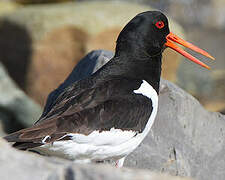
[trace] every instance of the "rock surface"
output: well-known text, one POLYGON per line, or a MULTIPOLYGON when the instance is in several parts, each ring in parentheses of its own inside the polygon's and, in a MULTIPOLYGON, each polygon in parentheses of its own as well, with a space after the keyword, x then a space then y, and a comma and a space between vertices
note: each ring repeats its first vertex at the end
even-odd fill
POLYGON ((18 3, 25 4, 33 4, 48 3, 56 3, 61 2, 72 1, 70 0, 14 0, 18 3))
POLYGON ((0 137, 4 137, 2 136, 6 135, 3 128, 2 118, 0 118, 0 137))
MULTIPOLYGON (((129 2, 133 2, 152 6, 153 7, 167 13, 168 14, 174 19, 180 23, 182 24, 191 25, 195 25, 197 24, 206 27, 214 28, 223 30, 225 27, 225 18, 224 14, 225 10, 225 1, 223 0, 196 0, 198 1, 190 0, 171 0, 167 1, 155 0, 149 1, 151 0, 129 0, 129 2)), ((76 0, 79 1, 95 1, 93 0, 76 0)), ((122 1, 128 1, 126 0, 119 0, 122 1)), ((102 0, 100 1, 104 1, 106 0, 102 0)), ((107 1, 111 1, 113 0, 109 0, 107 1)))
POLYGON ((12 12, 18 8, 19 7, 21 7, 19 5, 13 2, 5 1, 0 1, 0 16, 5 15, 12 12))
POLYGON ((224 14, 225 8, 225 1, 223 0, 202 0, 194 1, 186 0, 182 1, 171 0, 168 4, 167 9, 169 13, 174 18, 181 22, 185 23, 186 24, 199 24, 203 26, 213 28, 220 29, 224 29, 225 27, 225 18, 224 14))
POLYGON ((12 180, 16 179, 25 180, 62 180, 98 180, 102 179, 113 180, 160 180, 191 180, 188 178, 175 177, 168 175, 155 173, 144 170, 140 170, 124 168, 122 169, 117 169, 108 165, 81 165, 59 159, 44 158, 36 154, 32 154, 28 152, 24 152, 16 150, 10 147, 8 143, 0 139, 0 162, 1 166, 0 171, 0 180, 12 180))
POLYGON ((71 26, 66 26, 61 28, 54 30, 50 33, 42 40, 36 43, 33 53, 27 74, 26 88, 25 90, 30 97, 35 100, 40 104, 43 105, 49 92, 56 88, 57 85, 61 83, 64 78, 68 76, 69 72, 71 72, 73 67, 78 63, 85 53, 85 48, 88 36, 85 32, 75 27, 71 26))
POLYGON ((182 89, 184 89, 190 93, 198 99, 204 107, 211 111, 215 111, 224 112, 225 108, 225 64, 225 52, 223 46, 225 39, 224 32, 219 30, 203 28, 195 27, 186 28, 187 39, 191 39, 193 43, 206 50, 215 56, 216 61, 210 61, 195 53, 194 56, 202 60, 206 63, 211 67, 210 71, 198 67, 193 64, 186 61, 182 61, 178 70, 178 80, 177 82, 182 89))
MULTIPOLYGON (((37 5, 32 5, 23 7, 6 16, 0 18, 0 59, 4 64, 12 77, 21 88, 39 104, 43 105, 48 93, 56 87, 69 74, 76 63, 89 51, 95 49, 103 49, 114 50, 117 35, 125 24, 138 13, 144 11, 151 10, 151 7, 125 2, 99 2, 90 2, 37 5)), ((180 62, 181 56, 172 51, 168 51, 166 57, 167 57, 163 64, 163 77, 176 82, 176 70, 180 62)), ((182 28, 171 20, 170 27, 175 34, 184 35, 182 28)))
POLYGON ((37 120, 41 113, 41 109, 39 105, 38 105, 26 96, 23 91, 18 88, 13 81, 9 78, 8 74, 5 70, 1 63, 0 64, 0 120, 1 120, 0 124, 2 124, 2 129, 9 133, 25 127, 32 126, 33 122, 37 120))

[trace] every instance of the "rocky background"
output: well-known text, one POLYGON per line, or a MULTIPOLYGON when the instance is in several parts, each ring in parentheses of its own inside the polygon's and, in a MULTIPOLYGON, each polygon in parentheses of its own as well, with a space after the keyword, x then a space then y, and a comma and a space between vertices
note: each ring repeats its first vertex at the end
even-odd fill
POLYGON ((125 163, 126 167, 142 169, 148 169, 152 171, 132 170, 128 169, 118 170, 108 166, 89 166, 75 165, 68 161, 31 154, 17 151, 9 147, 7 143, 0 139, 0 179, 31 179, 87 179, 128 179, 181 179, 177 177, 173 177, 152 173, 154 171, 162 173, 167 173, 174 176, 183 176, 201 180, 225 180, 225 116, 214 111, 225 113, 225 53, 223 46, 225 39, 225 18, 224 14, 225 4, 223 0, 192 1, 188 0, 179 1, 173 0, 165 1, 161 0, 99 1, 80 1, 64 2, 70 0, 1 0, 0 6, 0 136, 32 125, 39 117, 48 94, 62 82, 81 58, 88 52, 94 49, 101 49, 114 50, 116 38, 122 27, 137 13, 155 8, 162 10, 170 16, 170 30, 206 50, 216 57, 216 62, 204 61, 212 67, 211 71, 205 70, 185 60, 179 55, 169 50, 164 53, 163 78, 175 83, 196 97, 210 112, 204 109, 196 99, 168 81, 162 81, 160 93, 160 108, 157 119, 149 135, 137 150, 128 157, 125 163))

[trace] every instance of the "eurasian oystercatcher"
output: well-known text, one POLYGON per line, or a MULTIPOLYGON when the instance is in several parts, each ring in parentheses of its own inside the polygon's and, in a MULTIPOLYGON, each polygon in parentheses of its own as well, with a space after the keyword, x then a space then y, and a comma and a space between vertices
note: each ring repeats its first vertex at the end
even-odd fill
POLYGON ((117 167, 122 167, 125 157, 133 151, 143 140, 151 128, 157 113, 159 86, 161 70, 161 59, 163 50, 168 46, 198 64, 208 69, 209 67, 183 50, 173 42, 176 42, 212 59, 215 59, 206 52, 191 44, 183 40, 169 31, 168 21, 165 15, 157 11, 149 11, 141 13, 136 16, 126 25, 118 36, 116 48, 114 57, 105 65, 89 77, 80 80, 73 83, 63 90, 47 111, 41 117, 32 127, 20 130, 3 138, 10 142, 16 142, 13 146, 19 149, 33 149, 47 155, 53 155, 73 160, 76 162, 93 162, 105 160, 111 160, 115 161, 117 167))

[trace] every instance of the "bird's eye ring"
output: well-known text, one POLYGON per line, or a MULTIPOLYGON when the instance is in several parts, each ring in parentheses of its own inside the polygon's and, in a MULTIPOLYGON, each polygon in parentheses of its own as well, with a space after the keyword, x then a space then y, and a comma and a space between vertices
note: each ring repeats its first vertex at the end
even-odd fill
POLYGON ((158 22, 157 21, 155 25, 158 29, 162 29, 165 25, 163 21, 159 21, 158 22))

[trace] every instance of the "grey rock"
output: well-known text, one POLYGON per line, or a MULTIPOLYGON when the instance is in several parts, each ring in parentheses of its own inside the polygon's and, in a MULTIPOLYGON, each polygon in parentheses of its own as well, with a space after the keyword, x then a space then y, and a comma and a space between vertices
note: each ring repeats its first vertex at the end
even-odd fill
POLYGON ((170 0, 170 3, 169 3, 167 8, 170 15, 180 22, 183 23, 190 25, 194 25, 198 24, 207 27, 219 29, 223 30, 225 27, 225 18, 224 14, 225 6, 225 1, 223 0, 202 0, 194 1, 186 0, 180 1, 174 0, 170 0))
POLYGON ((17 130, 20 128, 26 127, 30 126, 37 120, 41 113, 41 109, 40 106, 35 103, 25 95, 23 91, 19 89, 9 77, 2 64, 0 64, 0 118, 2 121, 2 125, 5 131, 10 132, 17 130))
POLYGON ((16 179, 25 180, 76 180, 98 180, 102 179, 113 180, 160 180, 190 180, 189 178, 185 178, 175 177, 163 174, 159 174, 147 171, 141 170, 122 168, 124 169, 117 169, 108 165, 94 165, 90 164, 84 165, 75 164, 69 161, 59 159, 55 159, 45 158, 36 154, 25 152, 19 151, 10 147, 3 139, 0 139, 0 162, 1 166, 0 171, 0 180, 12 180, 16 179))
POLYGON ((2 119, 0 117, 0 137, 4 136, 5 135, 6 135, 3 129, 2 119))
POLYGON ((162 79, 161 84, 159 100, 159 109, 158 114, 152 129, 142 144, 129 156, 125 162, 126 166, 131 167, 146 168, 151 170, 155 170, 163 172, 167 172, 174 175, 187 176, 193 177, 199 180, 210 180, 214 179, 219 180, 224 180, 225 176, 225 116, 219 113, 214 113, 206 111, 199 103, 197 100, 175 85, 162 79))
POLYGON ((204 49, 205 49, 216 57, 216 61, 210 61, 202 56, 195 53, 194 56, 202 60, 206 63, 211 67, 210 71, 200 68, 192 63, 191 63, 186 60, 182 61, 177 73, 178 81, 178 85, 196 97, 203 105, 207 109, 211 111, 216 111, 223 112, 225 109, 225 65, 224 56, 225 58, 225 53, 223 43, 225 40, 224 32, 214 29, 194 27, 189 27, 191 28, 186 28, 187 39, 190 39, 193 44, 197 44, 204 49))

